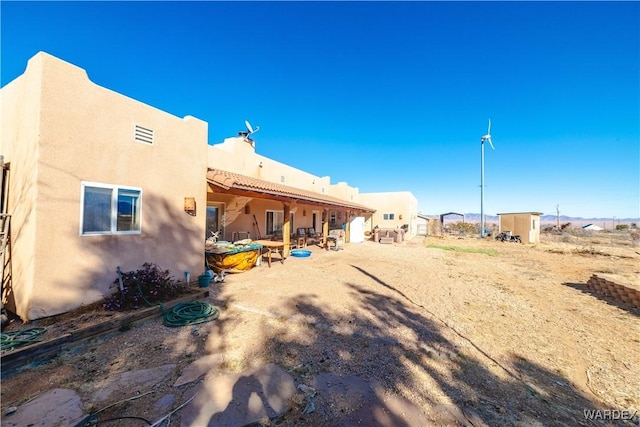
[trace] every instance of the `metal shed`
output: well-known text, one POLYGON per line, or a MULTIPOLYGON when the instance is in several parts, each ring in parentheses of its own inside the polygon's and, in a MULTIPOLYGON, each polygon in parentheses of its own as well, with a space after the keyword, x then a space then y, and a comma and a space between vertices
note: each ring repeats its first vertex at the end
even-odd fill
POLYGON ((518 235, 521 237, 522 243, 540 243, 540 218, 543 213, 539 212, 521 212, 517 213, 498 213, 499 221, 499 232, 506 232, 510 231, 513 235, 518 235))

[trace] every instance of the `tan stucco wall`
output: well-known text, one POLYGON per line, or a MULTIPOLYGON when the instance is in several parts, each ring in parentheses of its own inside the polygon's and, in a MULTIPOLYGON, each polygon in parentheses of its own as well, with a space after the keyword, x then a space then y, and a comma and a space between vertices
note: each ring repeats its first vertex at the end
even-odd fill
MULTIPOLYGON (((140 268, 144 262, 154 262, 181 280, 184 269, 199 274, 205 265, 202 247, 205 223, 207 151, 207 123, 192 117, 179 118, 92 83, 84 70, 44 53, 39 53, 30 60, 25 74, 14 83, 25 81, 32 90, 34 80, 42 79, 41 89, 27 98, 13 98, 2 110, 20 111, 27 106, 34 111, 9 125, 18 129, 39 128, 39 134, 27 138, 17 131, 8 141, 10 155, 28 143, 38 155, 35 167, 27 169, 12 164, 12 177, 36 174, 37 201, 26 207, 23 199, 13 199, 10 209, 15 213, 30 208, 35 214, 35 221, 27 222, 21 218, 12 225, 13 230, 27 227, 34 236, 31 250, 13 250, 14 262, 33 272, 31 276, 14 270, 14 292, 20 304, 18 315, 30 319, 53 315, 97 300, 109 292, 118 265, 124 272, 140 268), (133 235, 80 236, 80 201, 82 180, 142 188, 142 233, 133 235), (135 124, 154 130, 155 140, 153 146, 133 140, 135 124), (184 197, 195 197, 197 212, 194 217, 184 212, 184 197)), ((11 83, 1 91, 11 93, 11 83)))
POLYGON ((10 289, 2 295, 3 301, 12 312, 27 310, 28 304, 26 299, 13 300, 14 294, 27 295, 31 293, 34 286, 34 258, 33 249, 36 245, 36 209, 39 148, 37 143, 40 132, 40 120, 41 74, 36 69, 31 72, 23 75, 6 85, 0 91, 1 112, 0 117, 0 154, 4 155, 4 161, 9 163, 10 171, 8 193, 8 204, 11 208, 11 270, 14 281, 19 280, 21 286, 17 289, 10 289))
POLYGON ((499 214, 499 232, 511 231, 512 235, 520 235, 522 243, 539 243, 540 239, 540 215, 538 215, 527 213, 515 213, 511 214, 499 214), (533 229, 532 224, 535 219, 537 222, 537 227, 533 229))
POLYGON ((404 191, 396 192, 360 193, 360 202, 368 206, 374 207, 376 211, 365 225, 366 229, 372 229, 376 226, 383 228, 398 228, 405 224, 409 224, 409 229, 405 238, 417 235, 418 213, 418 202, 414 195, 410 192, 404 191), (394 213, 394 220, 384 220, 384 213, 394 213))

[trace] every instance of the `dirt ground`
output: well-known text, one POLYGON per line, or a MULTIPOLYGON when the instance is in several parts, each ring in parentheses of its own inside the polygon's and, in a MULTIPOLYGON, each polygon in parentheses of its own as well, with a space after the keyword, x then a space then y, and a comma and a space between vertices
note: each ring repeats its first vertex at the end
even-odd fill
MULTIPOLYGON (((177 363, 177 372, 150 390, 122 390, 111 399, 115 402, 135 397, 104 412, 111 417, 138 416, 153 420, 161 416, 153 404, 162 394, 177 394, 176 405, 188 399, 190 388, 171 389, 182 368, 205 354, 222 354, 224 372, 235 372, 272 361, 290 373, 297 384, 313 385, 313 379, 324 372, 378 381, 387 393, 402 396, 419 406, 433 425, 541 426, 546 425, 634 425, 634 421, 586 419, 584 410, 613 410, 634 412, 640 410, 640 311, 588 293, 585 284, 593 273, 616 274, 622 281, 640 287, 640 249, 611 238, 543 236, 543 242, 536 245, 505 243, 474 237, 418 238, 398 244, 386 245, 369 242, 347 245, 343 251, 326 251, 314 246, 310 258, 289 258, 268 268, 266 263, 245 273, 228 276, 224 283, 214 285, 207 300, 221 309, 220 319, 197 327, 165 328, 159 319, 82 344, 45 363, 2 377, 2 419, 9 407, 18 406, 44 391, 59 387, 75 389, 82 397, 86 412, 99 410, 92 397, 118 372, 177 363), (443 419, 441 407, 457 407, 463 419, 443 419), (429 245, 496 251, 491 253, 444 250, 429 245)), ((289 413, 264 423, 272 425, 337 425, 346 412, 358 410, 318 399, 314 412, 304 413, 305 401, 293 399, 289 413)), ((64 317, 47 326, 47 338, 106 319, 106 313, 90 311, 64 317)), ((171 425, 180 425, 180 411, 171 418, 171 425)), ((142 425, 123 420, 107 425, 142 425)))

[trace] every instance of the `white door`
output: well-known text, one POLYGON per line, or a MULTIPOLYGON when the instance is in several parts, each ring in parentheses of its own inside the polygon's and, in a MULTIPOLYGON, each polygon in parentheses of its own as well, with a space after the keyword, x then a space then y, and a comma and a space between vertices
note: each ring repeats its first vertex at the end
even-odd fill
POLYGON ((364 217, 356 216, 351 220, 350 227, 350 243, 360 243, 364 241, 365 220, 364 217))

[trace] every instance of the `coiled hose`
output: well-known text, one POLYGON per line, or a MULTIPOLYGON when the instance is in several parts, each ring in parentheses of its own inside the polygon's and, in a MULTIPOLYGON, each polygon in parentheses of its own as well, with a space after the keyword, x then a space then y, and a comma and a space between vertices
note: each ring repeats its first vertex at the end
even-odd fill
POLYGON ((162 313, 163 324, 168 327, 177 327, 193 325, 207 322, 215 320, 219 317, 220 313, 218 308, 208 303, 198 301, 179 303, 170 310, 165 312, 164 307, 162 303, 152 303, 147 299, 143 293, 139 282, 134 275, 138 290, 143 299, 148 306, 159 306, 162 313))
POLYGON ((162 317, 164 325, 168 327, 176 327, 193 325, 207 322, 215 320, 219 317, 220 313, 218 308, 210 304, 199 301, 180 303, 175 306, 169 311, 164 313, 162 317))
POLYGON ((24 330, 7 332, 0 333, 0 350, 10 350, 16 347, 27 344, 32 344, 40 341, 37 337, 44 333, 47 329, 43 327, 37 327, 24 330))

